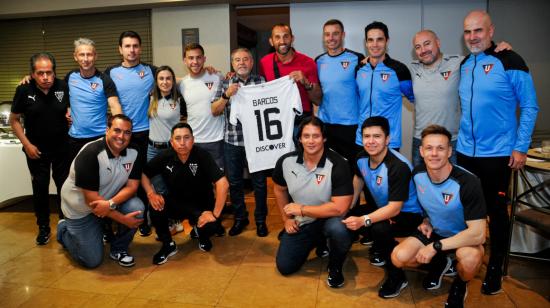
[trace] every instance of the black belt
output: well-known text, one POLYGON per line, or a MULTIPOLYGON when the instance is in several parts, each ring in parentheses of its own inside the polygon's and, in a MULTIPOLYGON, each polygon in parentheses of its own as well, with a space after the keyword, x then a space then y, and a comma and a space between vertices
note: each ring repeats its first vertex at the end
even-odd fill
POLYGON ((169 142, 157 142, 149 140, 148 139, 148 144, 157 149, 165 149, 169 147, 169 142))

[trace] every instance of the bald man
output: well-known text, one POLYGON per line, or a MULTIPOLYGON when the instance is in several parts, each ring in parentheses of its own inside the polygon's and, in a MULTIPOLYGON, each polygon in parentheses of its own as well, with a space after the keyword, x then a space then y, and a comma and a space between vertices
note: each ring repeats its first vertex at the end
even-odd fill
POLYGON ((462 115, 460 122, 457 145, 457 160, 459 165, 468 169, 480 178, 489 217, 490 247, 490 258, 481 292, 490 295, 501 292, 502 267, 507 248, 509 229, 509 219, 506 200, 511 170, 521 169, 524 165, 536 119, 538 107, 534 85, 526 63, 517 53, 510 51, 495 52, 495 45, 492 40, 495 29, 489 15, 483 11, 472 11, 464 18, 464 41, 471 53, 460 64, 461 77, 459 88, 462 115), (520 111, 519 122, 516 116, 518 106, 520 111))
MULTIPOLYGON (((426 29, 416 33, 413 39, 413 48, 418 60, 412 62, 409 68, 412 76, 413 90, 415 98, 415 122, 414 127, 412 153, 413 165, 417 166, 423 162, 419 152, 419 148, 421 144, 421 131, 431 124, 442 125, 451 132, 451 147, 456 150, 460 113, 458 90, 460 78, 460 64, 464 57, 459 55, 442 54, 440 40, 434 31, 426 29)), ((506 42, 502 42, 497 45, 496 52, 508 49, 512 47, 506 42)), ((456 164, 456 152, 453 150, 450 162, 456 164)))

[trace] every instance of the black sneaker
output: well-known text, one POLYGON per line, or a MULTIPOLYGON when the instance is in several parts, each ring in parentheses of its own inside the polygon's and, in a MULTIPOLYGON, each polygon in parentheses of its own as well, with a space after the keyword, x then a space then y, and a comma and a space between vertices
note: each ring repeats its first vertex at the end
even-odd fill
POLYGON ((445 307, 454 308, 463 308, 464 306, 465 299, 467 295, 467 289, 466 282, 462 281, 459 277, 456 277, 453 282, 449 291, 449 295, 445 304, 445 307))
POLYGON ((163 244, 161 248, 158 253, 154 255, 153 260, 153 264, 160 265, 165 263, 169 260, 167 259, 177 253, 177 247, 175 242, 171 240, 171 242, 167 244, 163 244))
POLYGON ((435 290, 440 288, 441 286, 442 279, 444 275, 448 270, 451 266, 452 262, 450 258, 447 256, 444 262, 441 262, 442 264, 431 264, 430 269, 428 273, 423 280, 422 285, 425 290, 435 290))
POLYGON ((230 236, 235 236, 243 232, 243 231, 249 223, 249 220, 247 219, 243 219, 241 220, 235 220, 234 224, 228 232, 230 236))
POLYGON ((215 236, 218 237, 223 237, 226 233, 225 229, 224 228, 221 224, 222 223, 217 223, 216 231, 215 232, 215 236))
POLYGON ((36 244, 39 245, 46 245, 49 241, 51 233, 50 231, 50 227, 46 225, 42 226, 39 226, 39 232, 36 238, 36 244))
POLYGON ((372 237, 371 239, 370 236, 365 235, 359 240, 360 244, 366 246, 371 247, 373 243, 372 237))
POLYGON ((144 223, 139 226, 139 230, 140 236, 145 237, 146 237, 152 234, 152 232, 151 227, 146 223, 144 223))
POLYGON ((385 282, 384 282, 380 288, 378 293, 379 297, 386 298, 390 298, 397 297, 403 289, 407 287, 408 283, 405 277, 399 278, 388 276, 388 277, 385 282))
POLYGON ((109 256, 112 260, 117 261, 118 261, 118 264, 124 267, 130 267, 135 265, 135 261, 133 256, 129 255, 126 251, 120 251, 122 252, 117 252, 115 253, 111 252, 109 256))
POLYGON ((329 256, 330 252, 328 247, 326 246, 328 245, 322 245, 322 244, 317 247, 316 248, 316 252, 315 250, 316 255, 320 258, 324 258, 329 256))
POLYGON ((199 245, 198 245, 200 250, 207 252, 211 250, 212 248, 212 243, 209 238, 202 238, 204 239, 199 238, 199 245))
POLYGON ((256 232, 258 237, 266 237, 268 234, 268 230, 267 226, 265 222, 258 222, 260 223, 256 223, 256 228, 257 228, 256 232))
POLYGON ((455 260, 453 260, 451 265, 447 271, 445 272, 444 276, 449 277, 455 277, 458 273, 456 268, 457 264, 456 258, 455 260))
POLYGON ((344 277, 342 271, 338 269, 329 269, 329 273, 327 279, 327 285, 332 288, 339 288, 343 286, 344 284, 344 277))
POLYGON ((379 252, 375 251, 373 251, 370 255, 370 262, 372 265, 380 267, 385 265, 386 263, 386 261, 379 252))
POLYGON ((488 295, 494 295, 502 292, 502 271, 498 268, 494 266, 489 266, 487 269, 486 275, 481 287, 481 293, 488 295))

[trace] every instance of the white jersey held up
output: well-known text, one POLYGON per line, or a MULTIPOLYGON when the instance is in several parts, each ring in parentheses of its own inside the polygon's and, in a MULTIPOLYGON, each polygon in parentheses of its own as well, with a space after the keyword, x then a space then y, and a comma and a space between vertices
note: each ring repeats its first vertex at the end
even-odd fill
POLYGON ((242 125, 246 156, 250 173, 273 168, 280 156, 294 150, 294 144, 292 140, 295 114, 302 114, 302 106, 298 88, 295 82, 287 76, 266 83, 241 87, 231 99, 231 111, 229 120, 231 124, 236 125, 238 120, 242 125))

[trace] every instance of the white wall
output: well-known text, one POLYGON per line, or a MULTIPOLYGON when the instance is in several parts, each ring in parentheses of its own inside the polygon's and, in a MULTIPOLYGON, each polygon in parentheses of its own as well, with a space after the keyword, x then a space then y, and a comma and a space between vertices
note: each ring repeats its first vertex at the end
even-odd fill
POLYGON ((183 48, 181 38, 181 32, 182 28, 199 28, 199 40, 204 49, 207 60, 205 65, 211 65, 225 73, 230 67, 229 55, 230 51, 229 14, 229 4, 223 4, 219 5, 191 6, 152 9, 152 29, 153 61, 155 65, 168 65, 172 67, 179 78, 188 73, 183 62, 182 57, 183 48))
MULTIPOLYGON (((466 0, 461 2, 446 0, 391 0, 389 1, 360 1, 325 3, 292 4, 290 8, 290 21, 295 37, 295 47, 300 51, 314 57, 324 52, 322 42, 322 25, 329 19, 335 18, 341 20, 344 24, 346 35, 345 47, 365 54, 364 39, 364 27, 373 21, 381 21, 388 25, 390 38, 388 54, 393 58, 407 64, 413 60, 412 37, 418 31, 424 28, 430 28, 437 32, 442 41, 443 51, 461 55, 463 49, 462 36, 462 21, 467 12, 474 9, 485 9, 487 0, 466 0)), ((405 99, 403 104, 402 119, 402 153, 410 158, 414 114, 412 105, 405 99)))

